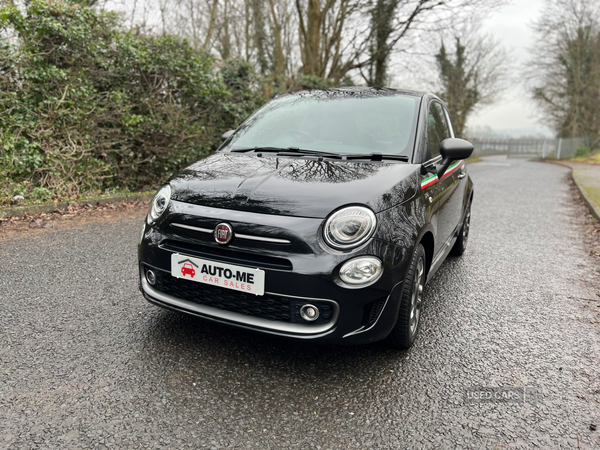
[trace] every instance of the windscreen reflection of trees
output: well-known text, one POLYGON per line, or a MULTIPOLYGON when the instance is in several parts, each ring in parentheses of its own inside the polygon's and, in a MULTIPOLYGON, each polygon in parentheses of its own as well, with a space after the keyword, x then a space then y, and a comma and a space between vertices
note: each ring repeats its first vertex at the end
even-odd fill
MULTIPOLYGON (((415 194, 417 179, 417 175, 414 174, 404 179, 390 190, 382 195, 374 202, 373 206, 376 211, 381 211, 378 215, 378 226, 377 237, 386 242, 393 242, 399 248, 410 249, 417 238, 418 231, 427 221, 428 209, 426 205, 421 204, 421 200, 415 194), (402 202, 408 199, 413 199, 410 201, 402 202)), ((394 259, 398 256, 402 257, 404 254, 397 254, 394 259)))
POLYGON ((248 158, 244 156, 220 153, 201 161, 180 172, 176 179, 189 181, 200 180, 225 180, 233 178, 259 177, 272 175, 278 178, 304 182, 333 183, 346 183, 370 177, 377 172, 388 167, 388 164, 375 164, 367 163, 311 160, 304 159, 298 160, 268 156, 248 158))
POLYGON ((274 101, 251 117, 238 131, 230 144, 232 148, 241 147, 269 146, 282 148, 293 147, 341 153, 371 153, 376 152, 411 155, 412 147, 411 135, 416 118, 416 98, 396 96, 372 99, 352 99, 321 101, 317 98, 294 96, 274 101))
MULTIPOLYGON (((242 179, 253 176, 266 178, 272 175, 278 178, 319 183, 323 185, 324 196, 327 191, 327 183, 348 183, 371 176, 379 171, 387 170, 394 165, 377 163, 335 162, 302 159, 302 160, 285 159, 269 156, 248 158, 242 155, 233 155, 226 153, 218 153, 182 171, 172 180, 177 188, 174 197, 186 198, 186 202, 201 204, 210 204, 223 208, 237 209, 241 201, 239 196, 234 196, 230 184, 226 183, 233 178, 242 179), (212 180, 210 186, 206 184, 206 189, 199 188, 194 182, 212 180), (224 182, 221 190, 220 181, 224 182)), ((243 184, 233 191, 242 193, 243 203, 251 205, 254 211, 266 214, 289 215, 301 214, 300 204, 280 193, 264 189, 247 198, 243 193, 243 184)), ((399 192, 404 192, 407 184, 403 187, 399 192)), ((412 185, 416 185, 416 180, 412 180, 412 185)))

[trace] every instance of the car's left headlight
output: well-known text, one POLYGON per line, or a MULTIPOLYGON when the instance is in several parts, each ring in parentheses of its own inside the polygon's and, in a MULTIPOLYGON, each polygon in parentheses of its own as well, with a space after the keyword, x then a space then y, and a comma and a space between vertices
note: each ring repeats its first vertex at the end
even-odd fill
POLYGON ((167 208, 169 204, 171 196, 171 187, 167 184, 160 189, 155 196, 152 201, 150 210, 148 216, 148 224, 152 224, 157 221, 167 208))
POLYGON ((375 230, 377 221, 374 213, 369 208, 360 206, 350 206, 339 210, 333 213, 326 221, 323 234, 325 240, 328 245, 335 249, 344 250, 359 246, 371 237, 375 230))

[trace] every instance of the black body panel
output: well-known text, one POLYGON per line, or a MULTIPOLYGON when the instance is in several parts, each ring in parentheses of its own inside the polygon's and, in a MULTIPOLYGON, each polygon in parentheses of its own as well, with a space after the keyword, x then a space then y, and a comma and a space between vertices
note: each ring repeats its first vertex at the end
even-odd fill
POLYGON ((314 158, 276 157, 266 154, 261 157, 251 154, 240 154, 225 152, 219 152, 185 169, 170 180, 173 191, 172 199, 188 203, 244 211, 291 216, 323 218, 339 207, 351 203, 368 205, 376 212, 403 202, 416 194, 416 167, 401 163, 324 160, 314 158))
POLYGON ((414 151, 409 162, 395 161, 348 160, 307 155, 279 156, 275 153, 235 153, 221 151, 188 167, 170 179, 171 199, 165 212, 152 225, 146 224, 138 250, 141 289, 145 298, 154 304, 222 323, 281 336, 317 341, 353 344, 377 341, 387 336, 395 325, 408 265, 417 246, 422 243, 426 249, 428 280, 432 277, 454 244, 474 189, 463 162, 428 186, 438 159, 427 159, 427 105, 431 96, 420 93, 421 103, 412 144, 414 151), (171 276, 171 258, 175 254, 261 270, 265 273, 264 296, 251 296, 171 276), (328 215, 347 205, 365 205, 375 213, 377 225, 373 235, 358 247, 343 251, 331 248, 322 237, 328 215), (345 262, 362 255, 374 256, 382 260, 383 274, 373 283, 357 289, 340 281, 339 270, 345 262), (298 316, 301 305, 314 303, 324 314, 312 324, 298 316), (225 246, 216 242, 213 230, 223 222, 233 228, 233 238, 225 246), (146 270, 155 271, 158 280, 152 287, 146 279, 146 270))

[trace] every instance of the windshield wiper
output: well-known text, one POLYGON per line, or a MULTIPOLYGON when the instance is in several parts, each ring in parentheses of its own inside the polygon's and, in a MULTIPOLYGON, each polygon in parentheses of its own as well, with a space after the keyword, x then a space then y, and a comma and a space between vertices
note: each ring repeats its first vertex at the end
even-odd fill
POLYGON ((406 162, 410 161, 409 160, 408 156, 404 155, 388 154, 374 153, 369 154, 360 154, 346 155, 346 160, 364 159, 368 159, 372 161, 392 160, 396 160, 406 162))
POLYGON ((230 150, 230 152, 238 152, 242 153, 249 152, 279 152, 288 150, 286 148, 272 147, 262 147, 256 146, 254 147, 240 147, 233 149, 230 150))
POLYGON ((374 153, 368 154, 344 154, 320 151, 317 150, 303 149, 296 147, 281 148, 277 147, 263 147, 257 146, 255 147, 240 147, 230 150, 230 152, 242 153, 251 152, 261 153, 262 152, 277 153, 277 156, 303 156, 307 155, 321 157, 349 160, 367 159, 372 161, 393 160, 408 162, 409 160, 408 156, 404 155, 374 153))
POLYGON ((343 155, 337 153, 325 152, 316 150, 302 149, 295 147, 282 148, 276 147, 258 147, 241 147, 230 150, 232 152, 238 152, 242 153, 251 152, 258 152, 256 153, 264 152, 277 153, 277 156, 301 156, 306 155, 324 157, 342 159, 343 155))
POLYGON ((290 147, 277 154, 283 156, 301 156, 306 155, 324 157, 342 159, 343 155, 338 153, 326 152, 316 150, 302 149, 295 147, 290 147))

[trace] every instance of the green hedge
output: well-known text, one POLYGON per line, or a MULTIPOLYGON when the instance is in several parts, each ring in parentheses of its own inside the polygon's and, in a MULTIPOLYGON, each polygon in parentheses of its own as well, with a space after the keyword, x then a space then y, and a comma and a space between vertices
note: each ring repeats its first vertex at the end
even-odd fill
POLYGON ((169 174, 214 150, 223 131, 235 127, 263 101, 251 68, 243 62, 231 61, 218 65, 211 55, 196 51, 185 41, 170 36, 158 37, 135 35, 122 29, 119 16, 59 1, 50 2, 32 0, 24 11, 14 7, 0 7, 0 204, 7 204, 14 195, 23 195, 28 202, 76 197, 100 191, 148 189, 163 181, 169 174))

